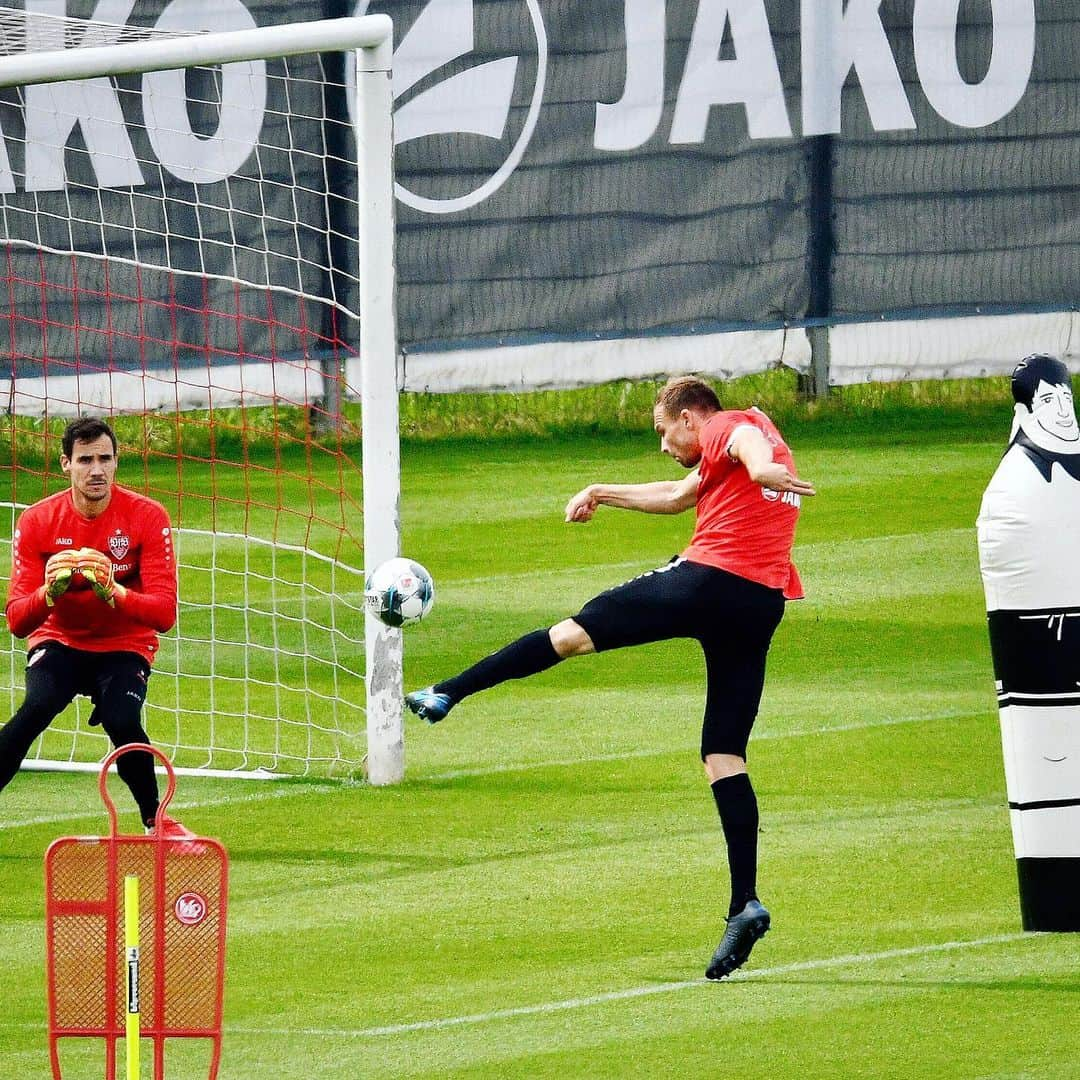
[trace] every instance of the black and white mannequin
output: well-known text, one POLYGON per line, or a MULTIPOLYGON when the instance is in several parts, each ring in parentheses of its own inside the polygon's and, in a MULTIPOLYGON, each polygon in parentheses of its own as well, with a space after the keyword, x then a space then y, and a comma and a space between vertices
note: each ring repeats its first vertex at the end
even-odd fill
POLYGON ((1054 357, 1038 354, 1025 358, 1013 372, 1014 421, 1009 445, 985 492, 976 526, 998 700, 1009 807, 1018 873, 1022 921, 1025 930, 1080 930, 1080 438, 1067 367, 1054 357))

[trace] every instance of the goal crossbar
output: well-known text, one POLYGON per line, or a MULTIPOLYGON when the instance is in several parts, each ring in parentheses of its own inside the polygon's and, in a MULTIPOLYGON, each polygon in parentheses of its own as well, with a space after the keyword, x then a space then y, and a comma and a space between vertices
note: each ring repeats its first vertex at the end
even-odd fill
POLYGON ((379 49, 375 64, 384 63, 388 71, 392 44, 392 21, 389 16, 376 14, 230 31, 193 33, 114 45, 34 51, 0 57, 0 87, 77 80, 87 78, 151 72, 202 65, 219 64, 354 49, 379 49))

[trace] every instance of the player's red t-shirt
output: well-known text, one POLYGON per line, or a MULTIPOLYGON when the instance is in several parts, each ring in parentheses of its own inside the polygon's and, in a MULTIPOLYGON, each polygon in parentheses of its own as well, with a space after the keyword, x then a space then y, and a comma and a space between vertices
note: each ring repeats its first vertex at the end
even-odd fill
POLYGON ((45 498, 22 512, 13 539, 12 572, 6 612, 8 626, 15 637, 29 637, 28 650, 45 641, 57 641, 74 648, 94 652, 127 651, 137 653, 152 663, 158 647, 158 633, 170 629, 175 622, 177 606, 177 577, 170 522, 165 508, 155 500, 114 484, 108 507, 98 518, 86 518, 75 509, 70 489, 45 498), (45 562, 55 553, 85 547, 97 549, 113 561, 115 578, 129 591, 112 607, 96 597, 80 574, 74 574, 68 590, 49 608, 44 599, 45 562))
POLYGON ((801 599, 804 595, 800 578, 790 559, 801 500, 797 493, 772 491, 752 481, 744 465, 728 454, 732 439, 739 426, 750 425, 763 433, 773 448, 773 459, 784 464, 792 473, 796 472, 792 455, 776 427, 764 413, 754 407, 746 411, 729 410, 716 413, 703 423, 700 436, 702 455, 700 463, 695 532, 682 556, 690 561, 713 566, 772 588, 782 589, 786 599, 801 599))

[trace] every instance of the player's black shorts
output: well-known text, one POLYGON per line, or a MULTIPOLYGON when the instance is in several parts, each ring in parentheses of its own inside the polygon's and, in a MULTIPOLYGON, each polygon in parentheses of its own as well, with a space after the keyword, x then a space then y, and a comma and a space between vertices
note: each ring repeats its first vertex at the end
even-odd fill
POLYGON ((767 652, 784 610, 783 592, 712 567, 678 558, 658 569, 647 572, 588 601, 574 619, 589 635, 597 652, 681 637, 698 639, 705 654, 708 685, 701 744, 702 759, 713 752, 744 756, 763 690, 767 652))
POLYGON ((94 653, 75 649, 54 641, 49 641, 35 647, 27 656, 26 675, 26 701, 33 708, 56 715, 79 694, 89 697, 94 707, 88 722, 92 725, 103 723, 110 736, 114 718, 125 735, 133 724, 137 727, 141 708, 145 700, 151 667, 141 655, 124 651, 94 653))

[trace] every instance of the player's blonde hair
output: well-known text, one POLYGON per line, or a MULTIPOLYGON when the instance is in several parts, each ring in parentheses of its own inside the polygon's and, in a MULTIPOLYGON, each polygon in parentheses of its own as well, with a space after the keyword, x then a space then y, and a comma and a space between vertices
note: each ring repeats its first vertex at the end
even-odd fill
POLYGON ((718 396, 711 386, 698 377, 692 376, 671 377, 657 394, 655 406, 661 408, 666 415, 676 417, 684 409, 696 410, 708 412, 720 411, 722 406, 718 396))

